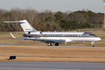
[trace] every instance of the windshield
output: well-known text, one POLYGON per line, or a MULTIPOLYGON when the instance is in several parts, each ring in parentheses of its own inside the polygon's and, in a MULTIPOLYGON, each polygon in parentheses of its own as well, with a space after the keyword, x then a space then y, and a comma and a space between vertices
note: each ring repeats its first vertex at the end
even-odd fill
POLYGON ((84 32, 83 36, 84 35, 89 35, 87 36, 98 37, 96 35, 90 32, 84 32))
POLYGON ((93 34, 88 34, 91 36, 97 37, 97 36, 93 34))

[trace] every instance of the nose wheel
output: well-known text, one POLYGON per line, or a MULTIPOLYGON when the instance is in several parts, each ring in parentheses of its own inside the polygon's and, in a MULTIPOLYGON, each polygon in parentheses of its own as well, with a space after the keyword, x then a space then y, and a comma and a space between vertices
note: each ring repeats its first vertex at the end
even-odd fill
POLYGON ((91 43, 92 47, 94 47, 94 42, 91 43))

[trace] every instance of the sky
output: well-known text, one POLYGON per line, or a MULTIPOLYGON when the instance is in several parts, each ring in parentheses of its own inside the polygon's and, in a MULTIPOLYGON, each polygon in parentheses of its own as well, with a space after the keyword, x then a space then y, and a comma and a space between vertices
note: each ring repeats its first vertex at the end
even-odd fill
POLYGON ((87 9, 97 13, 99 12, 104 13, 104 7, 103 0, 0 0, 0 9, 3 9, 10 10, 14 8, 19 8, 24 9, 31 8, 36 10, 40 12, 42 11, 49 10, 53 12, 62 11, 62 12, 71 11, 76 11, 85 9, 86 10, 87 9))

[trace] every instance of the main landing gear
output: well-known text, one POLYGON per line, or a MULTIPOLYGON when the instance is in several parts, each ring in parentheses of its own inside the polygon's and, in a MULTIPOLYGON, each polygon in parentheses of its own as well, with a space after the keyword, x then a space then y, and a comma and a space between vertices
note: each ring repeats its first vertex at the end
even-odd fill
POLYGON ((55 43, 55 46, 59 46, 59 43, 55 43))
POLYGON ((48 46, 52 46, 52 43, 48 43, 48 46))
MULTIPOLYGON (((52 43, 48 43, 48 46, 52 46, 52 43)), ((59 46, 59 43, 55 43, 55 46, 59 46)))

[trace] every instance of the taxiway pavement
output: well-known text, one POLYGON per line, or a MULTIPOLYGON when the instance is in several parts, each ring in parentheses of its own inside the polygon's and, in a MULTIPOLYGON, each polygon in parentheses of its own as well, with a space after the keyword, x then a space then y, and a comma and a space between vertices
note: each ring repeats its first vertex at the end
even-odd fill
POLYGON ((88 63, 74 62, 0 62, 0 70, 105 70, 105 63, 88 63))
POLYGON ((52 46, 40 45, 23 45, 11 44, 0 44, 2 46, 30 46, 34 47, 32 46, 37 47, 35 46, 40 47, 67 47, 80 48, 105 48, 105 47, 99 47, 95 46, 97 47, 85 46, 52 46))

